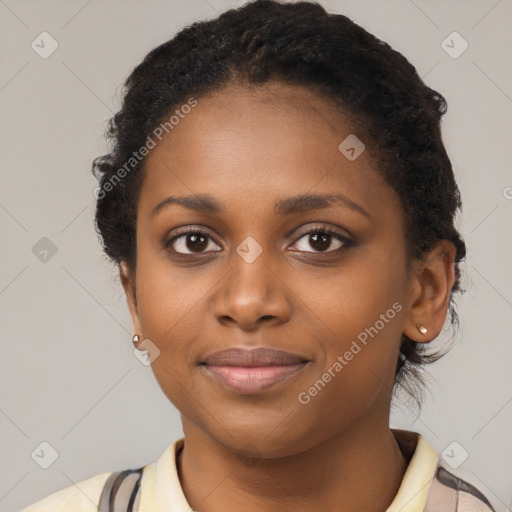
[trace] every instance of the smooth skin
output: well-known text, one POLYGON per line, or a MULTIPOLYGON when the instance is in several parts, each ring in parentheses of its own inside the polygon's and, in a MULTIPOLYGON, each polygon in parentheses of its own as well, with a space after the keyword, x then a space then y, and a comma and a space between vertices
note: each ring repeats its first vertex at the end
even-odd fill
MULTIPOLYGON (((256 87, 233 84, 198 100, 198 105, 148 154, 137 213, 137 271, 122 263, 119 270, 136 333, 161 350, 151 367, 165 395, 180 410, 186 442, 178 460, 180 481, 189 504, 200 512, 319 510, 382 512, 394 500, 408 463, 389 428, 390 403, 402 332, 417 342, 427 342, 439 335, 445 321, 454 277, 455 247, 444 240, 421 261, 409 261, 406 251, 403 211, 398 195, 384 182, 367 148, 355 161, 349 161, 337 147, 351 132, 363 138, 334 105, 307 89, 275 82, 256 87), (199 363, 215 351, 235 346, 268 346, 301 355, 311 361, 294 377, 255 395, 235 393, 213 380, 199 363), (298 394, 309 389, 365 329, 373 325, 396 302, 403 307, 307 405, 299 403, 298 394), (281 216, 275 210, 276 201, 300 195, 339 194, 346 200, 281 216), (208 195, 222 206, 219 211, 197 211, 178 204, 167 204, 151 215, 156 206, 170 196, 200 195, 208 195), (263 252, 250 264, 235 250, 251 236, 263 252), (204 239, 182 233, 190 227, 202 231, 204 239), (324 228, 334 229, 337 234, 314 238, 324 228), (429 333, 420 335, 417 324, 425 325, 429 333)), ((146 340, 138 348, 149 348, 146 340)))

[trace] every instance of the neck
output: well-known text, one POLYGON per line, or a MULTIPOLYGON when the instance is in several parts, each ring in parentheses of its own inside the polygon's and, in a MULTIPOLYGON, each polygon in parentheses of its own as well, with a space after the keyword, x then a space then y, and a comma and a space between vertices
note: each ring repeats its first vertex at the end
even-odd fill
POLYGON ((184 421, 185 445, 177 460, 180 480, 185 496, 192 507, 202 512, 266 511, 270 512, 296 509, 306 512, 322 510, 336 510, 342 512, 375 512, 386 510, 398 491, 408 462, 404 457, 387 423, 369 425, 365 429, 361 425, 349 432, 343 432, 325 440, 310 450, 285 457, 265 459, 261 458, 243 460, 217 442, 193 424, 184 421))

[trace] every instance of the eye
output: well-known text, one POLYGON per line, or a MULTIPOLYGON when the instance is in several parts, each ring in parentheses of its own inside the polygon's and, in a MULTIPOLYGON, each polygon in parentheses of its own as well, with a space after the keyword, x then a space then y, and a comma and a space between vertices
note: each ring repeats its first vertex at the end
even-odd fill
MULTIPOLYGON (((322 253, 336 253, 356 244, 352 239, 327 226, 317 226, 301 233, 300 237, 293 245, 298 247, 296 250, 303 252, 322 253), (308 246, 313 249, 308 251, 308 246)), ((180 255, 202 254, 213 251, 217 252, 221 250, 218 245, 208 233, 203 230, 195 228, 186 228, 173 236, 163 243, 165 249, 180 255)))
POLYGON ((198 254, 206 252, 209 250, 219 251, 212 248, 212 244, 217 245, 207 232, 192 228, 188 228, 164 242, 164 247, 167 249, 172 246, 172 251, 181 254, 198 254))
POLYGON ((354 241, 335 230, 325 226, 319 227, 311 228, 303 234, 294 245, 299 247, 298 251, 318 253, 327 252, 329 253, 338 252, 350 246, 354 246, 354 241), (314 249, 314 251, 308 250, 308 246, 314 249))

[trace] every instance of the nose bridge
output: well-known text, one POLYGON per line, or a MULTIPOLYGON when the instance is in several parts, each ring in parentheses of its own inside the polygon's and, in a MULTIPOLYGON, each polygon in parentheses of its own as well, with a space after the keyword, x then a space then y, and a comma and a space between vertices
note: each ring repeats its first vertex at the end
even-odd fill
POLYGON ((270 269, 270 249, 266 248, 259 244, 254 237, 248 236, 238 245, 230 256, 230 262, 232 270, 231 277, 234 287, 240 293, 248 292, 269 293, 270 289, 269 274, 274 275, 270 269))
POLYGON ((256 305, 261 301, 262 302, 269 299, 273 288, 270 277, 274 275, 270 269, 270 250, 263 247, 253 236, 248 236, 237 246, 230 256, 230 265, 232 269, 230 273, 229 282, 230 293, 233 294, 233 298, 239 297, 239 300, 256 305))

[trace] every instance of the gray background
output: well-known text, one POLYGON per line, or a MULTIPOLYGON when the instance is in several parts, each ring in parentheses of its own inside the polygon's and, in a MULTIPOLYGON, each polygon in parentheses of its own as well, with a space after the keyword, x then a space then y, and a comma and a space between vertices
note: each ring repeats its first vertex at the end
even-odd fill
MULTIPOLYGON (((161 392, 150 370, 132 355, 131 324, 116 271, 103 256, 93 228, 95 182, 90 172, 91 159, 107 151, 103 135, 107 120, 119 106, 120 85, 146 53, 192 21, 207 18, 244 2, 217 0, 148 1, 54 1, 0 0, 1 73, 0 88, 2 163, 0 199, 2 234, 0 273, 1 341, 0 433, 1 438, 0 510, 12 512, 57 490, 102 472, 141 466, 156 459, 170 442, 182 435, 178 413, 161 392), (59 456, 48 469, 42 469, 30 455, 44 440, 54 447, 59 456), (30 47, 43 30, 49 32, 60 46, 45 60, 30 47), (46 237, 56 246, 56 254, 42 252, 49 243, 46 237)), ((464 211, 460 225, 469 249, 464 284, 467 291, 458 301, 462 327, 449 354, 430 369, 430 390, 419 418, 400 399, 393 410, 392 425, 421 432, 440 453, 444 451, 456 461, 469 456, 456 471, 483 490, 499 511, 509 510, 512 502, 511 463, 512 388, 510 384, 512 292, 510 218, 512 206, 511 144, 512 78, 510 63, 512 4, 510 0, 437 1, 415 0, 373 1, 326 0, 319 2, 331 11, 345 14, 407 56, 429 85, 445 94, 450 108, 443 122, 444 138, 463 195, 464 211), (470 44, 457 59, 447 54, 441 43, 455 30, 470 44)), ((446 43, 460 52, 462 41, 451 38, 446 43)))

